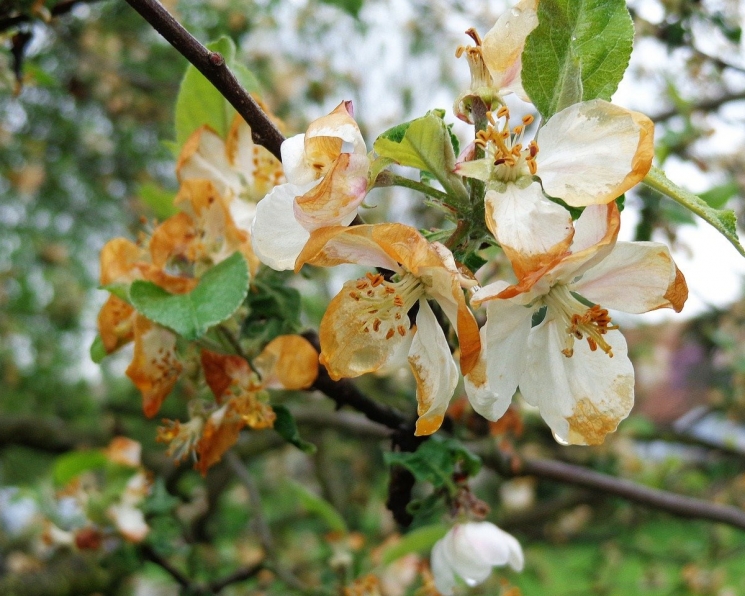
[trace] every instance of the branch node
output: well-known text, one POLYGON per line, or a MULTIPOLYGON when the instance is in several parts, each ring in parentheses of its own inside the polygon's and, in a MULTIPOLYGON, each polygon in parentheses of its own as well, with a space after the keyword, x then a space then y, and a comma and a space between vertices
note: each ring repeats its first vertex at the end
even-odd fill
POLYGON ((210 52, 209 57, 210 63, 214 66, 218 67, 224 65, 225 63, 224 57, 218 52, 210 52))

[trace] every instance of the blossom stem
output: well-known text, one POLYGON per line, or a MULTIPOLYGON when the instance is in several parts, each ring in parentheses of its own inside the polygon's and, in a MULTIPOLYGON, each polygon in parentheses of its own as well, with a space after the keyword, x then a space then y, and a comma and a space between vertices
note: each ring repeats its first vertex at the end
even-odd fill
POLYGON ((426 184, 412 180, 403 176, 392 174, 387 179, 388 184, 382 184, 385 186, 398 186, 407 188, 418 191, 435 199, 444 207, 453 212, 453 207, 448 204, 452 200, 448 194, 426 184))

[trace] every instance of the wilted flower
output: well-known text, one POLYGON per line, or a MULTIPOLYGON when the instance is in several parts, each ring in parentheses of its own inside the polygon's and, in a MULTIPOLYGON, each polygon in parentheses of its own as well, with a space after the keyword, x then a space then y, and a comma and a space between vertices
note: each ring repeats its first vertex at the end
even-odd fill
POLYGON ((446 337, 428 301, 435 300, 456 331, 459 339, 461 371, 465 374, 475 365, 480 348, 477 324, 465 301, 458 272, 450 250, 439 244, 431 244, 415 229, 402 224, 387 224, 326 228, 315 231, 297 261, 297 269, 306 263, 319 266, 332 266, 349 263, 378 267, 393 272, 390 279, 379 273, 368 273, 365 277, 345 283, 341 291, 331 301, 320 325, 321 359, 332 378, 353 377, 395 366, 408 354, 408 360, 417 381, 418 418, 416 435, 431 434, 439 428, 459 377, 446 337), (412 328, 408 312, 417 305, 416 326, 412 328))
POLYGON ((253 248, 260 261, 277 270, 293 269, 296 259, 313 230, 324 227, 350 224, 356 216, 358 208, 367 193, 369 164, 365 144, 357 124, 354 120, 351 101, 343 101, 329 114, 311 123, 306 133, 291 137, 283 143, 281 149, 283 166, 288 183, 277 186, 259 203, 252 229, 253 248))

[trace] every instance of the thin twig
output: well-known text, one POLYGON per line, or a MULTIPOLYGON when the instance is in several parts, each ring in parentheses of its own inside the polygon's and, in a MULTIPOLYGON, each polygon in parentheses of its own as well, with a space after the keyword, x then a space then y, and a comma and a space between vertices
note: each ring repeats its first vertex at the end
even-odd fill
MULTIPOLYGON (((93 4, 102 0, 62 0, 50 9, 49 14, 53 17, 57 17, 69 13, 77 4, 93 4)), ((0 19, 0 33, 18 25, 36 20, 41 20, 41 18, 28 13, 25 13, 7 17, 0 19)))
POLYGON ((696 112, 709 112, 717 109, 726 103, 745 99, 745 90, 738 92, 725 94, 717 98, 710 99, 695 103, 688 104, 684 109, 674 108, 659 113, 650 117, 651 120, 656 123, 662 122, 680 114, 696 112))
POLYGON ((252 566, 241 569, 234 572, 221 579, 208 583, 208 590, 212 593, 218 593, 228 586, 237 583, 250 579, 259 573, 258 572, 265 568, 264 562, 262 561, 252 566))
POLYGON ((165 558, 158 553, 148 544, 142 544, 140 551, 145 559, 158 565, 172 576, 176 582, 184 588, 191 591, 195 591, 196 587, 194 583, 188 577, 165 558))
POLYGON ((283 136, 256 102, 241 85, 226 64, 224 59, 219 53, 210 51, 195 38, 156 0, 125 0, 133 8, 180 53, 206 77, 248 123, 251 129, 253 141, 269 150, 277 159, 281 160, 280 146, 284 140, 283 136))
POLYGON ((640 485, 631 481, 596 472, 583 467, 558 461, 537 459, 523 459, 498 452, 481 453, 486 465, 509 477, 526 476, 534 476, 589 489, 620 497, 638 504, 649 506, 669 513, 687 518, 700 519, 723 523, 745 530, 745 511, 735 507, 711 503, 706 501, 640 485))

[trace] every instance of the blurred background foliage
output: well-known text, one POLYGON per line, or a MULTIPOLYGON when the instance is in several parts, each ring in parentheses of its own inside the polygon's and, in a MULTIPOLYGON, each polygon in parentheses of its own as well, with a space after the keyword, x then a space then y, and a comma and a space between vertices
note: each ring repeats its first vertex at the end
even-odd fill
MULTIPOLYGON (((164 560, 203 585, 272 555, 278 565, 214 592, 237 594, 340 593, 342 587, 375 568, 385 596, 425 593, 419 571, 423 558, 411 553, 388 564, 383 554, 397 528, 386 507, 388 472, 381 455, 389 443, 357 418, 336 422, 331 402, 318 395, 290 394, 280 399, 294 408, 304 437, 319 448, 313 456, 286 445, 272 430, 244 432, 235 456, 248 464, 248 476, 238 474, 233 460, 220 463, 203 479, 186 465, 175 468, 154 439, 157 422, 142 417, 140 397, 123 374, 127 353, 95 366, 87 356, 104 293, 97 290, 98 252, 114 236, 136 237, 144 222, 160 217, 176 189, 174 157, 166 142, 173 138, 173 105, 187 63, 122 1, 12 0, 0 6, 0 488, 0 592, 12 594, 186 594, 164 560), (114 435, 125 435, 143 443, 145 466, 154 472, 155 488, 144 506, 152 531, 144 546, 124 544, 98 551, 51 549, 43 544, 39 519, 55 508, 55 477, 64 454, 107 444, 114 435)), ((345 99, 353 99, 357 117, 369 143, 383 129, 437 107, 447 108, 468 80, 466 64, 453 58, 470 25, 485 33, 505 7, 506 2, 471 3, 446 0, 169 0, 163 4, 202 42, 228 34, 238 46, 238 57, 260 80, 263 98, 292 134, 345 99)), ((649 485, 740 507, 745 506, 745 301, 711 308, 683 322, 635 328, 627 333, 638 377, 636 412, 601 449, 559 448, 533 412, 521 410, 519 426, 495 429, 460 407, 451 415, 463 440, 496 440, 523 453, 570 461, 649 485)), ((490 518, 515 534, 526 548, 527 570, 521 575, 500 571, 471 594, 734 595, 745 593, 745 532, 727 527, 676 518, 596 493, 529 478, 510 480, 486 469, 471 483, 474 493, 493 507, 490 518)), ((740 33, 745 9, 737 0, 640 0, 629 3, 637 30, 636 50, 616 101, 645 112, 657 122, 658 160, 680 184, 689 185, 715 207, 745 209, 745 56, 740 33)), ((666 240, 683 253, 705 248, 680 239, 680 230, 696 223, 675 204, 643 189, 627 199, 627 237, 666 240)), ((433 223, 407 192, 380 192, 365 219, 391 217, 424 227, 433 223)), ((406 411, 412 411, 412 380, 406 376, 361 379, 359 385, 406 411)), ((292 281, 303 293, 303 323, 311 326, 320 319, 328 292, 322 284, 300 279, 292 281)), ((186 383, 164 403, 163 416, 183 419, 190 390, 186 383)), ((730 248, 716 258, 732 262, 739 257, 730 248)))

